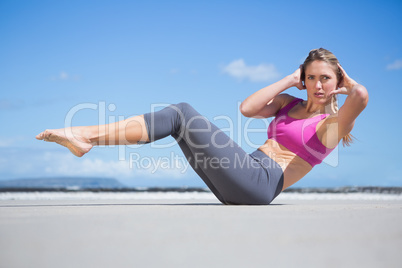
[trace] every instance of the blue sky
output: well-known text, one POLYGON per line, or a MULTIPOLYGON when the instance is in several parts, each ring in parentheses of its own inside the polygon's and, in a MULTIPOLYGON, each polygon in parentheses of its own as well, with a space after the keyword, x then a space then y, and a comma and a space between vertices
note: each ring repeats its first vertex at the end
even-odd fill
MULTIPOLYGON (((221 128, 229 128, 230 122, 222 118, 230 118, 234 128, 233 137, 247 152, 252 152, 255 145, 265 143, 264 127, 269 121, 257 120, 249 121, 239 115, 238 104, 253 92, 293 72, 313 48, 324 47, 334 52, 349 75, 368 89, 370 96, 369 106, 358 119, 352 133, 358 140, 349 148, 340 147, 326 162, 316 168, 295 186, 338 186, 351 185, 402 186, 400 156, 400 111, 402 67, 402 1, 394 1, 210 1, 37 1, 1 0, 0 5, 0 121, 0 179, 63 176, 90 176, 113 177, 132 186, 203 186, 202 182, 192 170, 184 165, 178 146, 166 146, 173 141, 169 138, 154 145, 103 147, 96 148, 82 158, 73 157, 66 148, 34 140, 35 135, 45 129, 64 127, 67 118, 72 118, 72 125, 90 125, 122 119, 149 111, 154 104, 188 102, 221 128), (261 131, 245 136, 241 130, 246 126, 261 131)), ((290 88, 287 93, 304 98, 306 93, 290 88)))

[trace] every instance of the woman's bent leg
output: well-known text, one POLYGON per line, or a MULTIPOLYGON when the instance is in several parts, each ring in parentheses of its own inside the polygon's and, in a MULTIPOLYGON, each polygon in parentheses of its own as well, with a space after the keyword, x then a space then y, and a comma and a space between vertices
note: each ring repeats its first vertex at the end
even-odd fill
MULTIPOLYGON (((274 172, 276 176, 269 176, 270 171, 262 166, 260 161, 254 157, 250 156, 223 132, 196 111, 189 105, 185 103, 181 103, 176 105, 172 105, 157 112, 144 114, 144 120, 145 120, 150 141, 154 141, 167 136, 172 135, 179 143, 181 148, 185 148, 184 152, 190 163, 194 169, 223 203, 230 204, 269 204, 279 193, 282 188, 283 179, 282 172, 274 172)), ((276 165, 274 170, 278 170, 278 165, 274 162, 276 165)))
POLYGON ((196 167, 195 158, 194 160, 193 154, 189 147, 183 139, 179 139, 177 135, 173 134, 175 135, 172 135, 177 141, 182 151, 190 165, 212 192, 218 199, 220 202, 225 203, 224 199, 212 183, 207 176, 201 169, 196 167))

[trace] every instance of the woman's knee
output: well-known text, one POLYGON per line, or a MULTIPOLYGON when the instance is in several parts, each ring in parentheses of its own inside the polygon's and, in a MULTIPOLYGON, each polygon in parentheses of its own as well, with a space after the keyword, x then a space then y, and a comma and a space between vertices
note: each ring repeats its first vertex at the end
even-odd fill
POLYGON ((190 104, 185 102, 180 102, 182 103, 175 104, 171 106, 174 110, 176 114, 176 123, 183 125, 183 124, 187 126, 188 122, 193 122, 194 120, 199 118, 202 117, 190 104))
POLYGON ((189 103, 185 102, 181 102, 179 103, 172 106, 174 106, 184 114, 188 111, 194 110, 194 109, 189 103))

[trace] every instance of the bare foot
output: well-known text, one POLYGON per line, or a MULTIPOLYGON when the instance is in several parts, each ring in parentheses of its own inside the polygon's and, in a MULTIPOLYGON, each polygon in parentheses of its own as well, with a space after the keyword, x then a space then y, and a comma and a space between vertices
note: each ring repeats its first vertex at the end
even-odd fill
POLYGON ((65 129, 58 129, 46 130, 36 136, 36 139, 45 141, 50 142, 56 142, 56 143, 66 147, 76 156, 81 157, 92 149, 93 145, 91 144, 89 139, 83 137, 73 132, 71 128, 67 128, 65 129))

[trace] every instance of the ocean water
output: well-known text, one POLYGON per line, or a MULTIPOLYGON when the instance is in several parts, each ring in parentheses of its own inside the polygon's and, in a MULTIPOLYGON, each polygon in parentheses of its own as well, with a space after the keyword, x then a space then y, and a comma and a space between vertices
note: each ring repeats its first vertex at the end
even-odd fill
MULTIPOLYGON (((13 200, 151 200, 174 200, 197 200, 204 199, 218 201, 212 193, 208 192, 185 192, 181 193, 177 192, 4 192, 0 194, 0 201, 13 200)), ((281 193, 276 199, 277 201, 284 200, 362 200, 395 201, 399 200, 402 201, 402 194, 389 194, 367 193, 281 193)))

